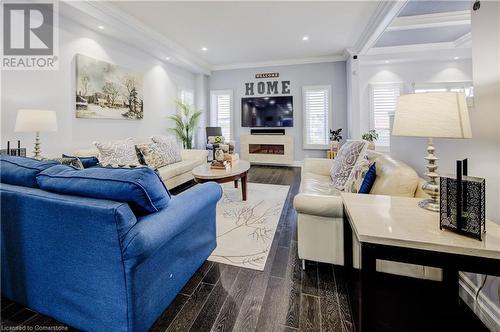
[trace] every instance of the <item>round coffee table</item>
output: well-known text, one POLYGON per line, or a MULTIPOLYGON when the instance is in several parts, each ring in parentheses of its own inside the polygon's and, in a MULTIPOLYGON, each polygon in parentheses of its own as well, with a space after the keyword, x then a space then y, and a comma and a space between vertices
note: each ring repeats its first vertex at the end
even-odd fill
POLYGON ((192 172, 195 182, 202 183, 211 181, 219 183, 224 183, 234 181, 235 188, 238 188, 238 180, 241 179, 242 195, 243 201, 246 201, 247 195, 247 173, 250 167, 250 162, 243 160, 239 160, 234 162, 232 166, 225 170, 211 169, 209 164, 200 165, 192 170, 192 172))

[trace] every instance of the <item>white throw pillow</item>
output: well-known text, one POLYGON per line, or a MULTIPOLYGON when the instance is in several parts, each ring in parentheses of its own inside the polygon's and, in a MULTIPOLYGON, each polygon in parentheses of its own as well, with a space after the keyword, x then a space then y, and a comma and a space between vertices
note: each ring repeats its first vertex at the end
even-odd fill
POLYGON ((131 166, 129 165, 135 166, 139 165, 139 161, 136 152, 133 138, 126 138, 128 139, 114 141, 110 142, 94 142, 94 144, 99 151, 98 159, 100 163, 104 166, 110 165, 114 166, 123 165, 131 166))
POLYGON ((334 187, 340 190, 344 190, 346 183, 349 178, 354 167, 363 157, 365 159, 368 142, 363 140, 359 140, 357 141, 349 141, 342 145, 338 154, 334 160, 330 173, 333 183, 334 187))
POLYGON ((164 160, 169 164, 170 164, 182 161, 181 150, 174 136, 152 136, 151 138, 154 143, 156 143, 164 160))

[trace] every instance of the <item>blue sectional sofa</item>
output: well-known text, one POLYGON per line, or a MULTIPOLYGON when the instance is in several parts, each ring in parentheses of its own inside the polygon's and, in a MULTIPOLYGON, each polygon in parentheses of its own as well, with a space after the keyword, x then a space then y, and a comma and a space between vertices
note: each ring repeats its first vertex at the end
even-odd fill
POLYGON ((167 307, 190 278, 216 247, 216 233, 215 229, 216 205, 222 194, 221 187, 213 182, 199 185, 172 198, 166 189, 163 195, 150 170, 105 170, 101 168, 77 170, 50 162, 41 162, 26 158, 2 156, 0 160, 1 188, 1 295, 84 331, 147 331, 167 307), (128 190, 132 199, 119 190, 128 190), (142 203, 150 206, 137 209, 142 203), (119 201, 111 199, 114 194, 119 201))

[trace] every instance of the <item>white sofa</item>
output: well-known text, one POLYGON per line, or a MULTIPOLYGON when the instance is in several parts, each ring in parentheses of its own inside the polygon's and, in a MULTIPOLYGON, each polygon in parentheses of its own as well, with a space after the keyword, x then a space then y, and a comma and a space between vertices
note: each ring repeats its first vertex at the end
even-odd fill
MULTIPOLYGON (((158 171, 167 188, 171 189, 180 185, 193 179, 192 171, 194 168, 207 162, 208 152, 207 150, 193 149, 185 149, 181 151, 181 155, 182 161, 159 168, 158 171)), ((89 149, 77 150, 71 154, 78 157, 93 156, 98 157, 98 150, 94 148, 95 149, 89 149)))
MULTIPOLYGON (((298 214, 298 256, 302 261, 309 260, 339 265, 344 265, 343 234, 343 206, 340 191, 333 187, 330 172, 333 160, 316 158, 306 158, 303 165, 300 189, 294 200, 294 206, 298 214)), ((376 179, 370 193, 375 194, 409 197, 426 197, 420 186, 422 181, 414 170, 405 164, 375 151, 368 151, 368 158, 376 163, 376 179)), ((376 270, 384 272, 427 279, 439 280, 441 276, 441 270, 433 268, 378 260, 376 270)), ((359 244, 353 235, 353 263, 356 268, 360 267, 360 253, 359 244)))

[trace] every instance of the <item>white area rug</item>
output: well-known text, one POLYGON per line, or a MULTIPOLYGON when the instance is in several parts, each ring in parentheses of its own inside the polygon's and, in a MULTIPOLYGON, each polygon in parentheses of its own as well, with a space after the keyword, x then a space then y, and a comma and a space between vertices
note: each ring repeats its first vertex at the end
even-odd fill
POLYGON ((289 189, 289 186, 251 183, 247 183, 247 201, 241 201, 241 182, 238 188, 234 188, 234 182, 222 184, 224 193, 217 207, 217 247, 208 259, 212 261, 263 271, 289 189))

